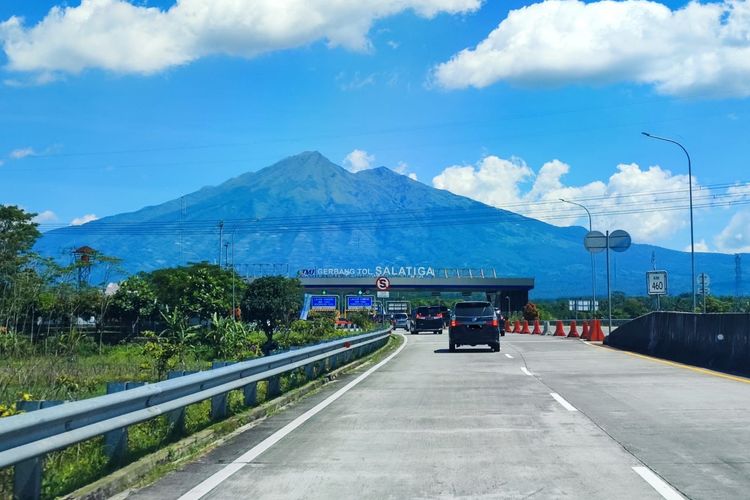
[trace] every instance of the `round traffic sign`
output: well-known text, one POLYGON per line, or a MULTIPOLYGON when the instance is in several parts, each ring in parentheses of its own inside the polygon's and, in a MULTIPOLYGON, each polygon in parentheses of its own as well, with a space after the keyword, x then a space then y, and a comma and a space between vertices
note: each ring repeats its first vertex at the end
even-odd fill
POLYGON ((381 276, 376 279, 376 281, 375 285, 377 289, 377 290, 384 291, 388 290, 390 287, 390 281, 387 277, 381 276))
POLYGON ((631 236, 626 231, 622 230, 616 230, 609 234, 609 246, 611 250, 618 252, 623 252, 628 249, 631 245, 631 236))
POLYGON ((587 233, 584 239, 584 245, 587 250, 592 253, 597 253, 605 250, 607 245, 606 240, 606 236, 599 231, 591 231, 587 233))

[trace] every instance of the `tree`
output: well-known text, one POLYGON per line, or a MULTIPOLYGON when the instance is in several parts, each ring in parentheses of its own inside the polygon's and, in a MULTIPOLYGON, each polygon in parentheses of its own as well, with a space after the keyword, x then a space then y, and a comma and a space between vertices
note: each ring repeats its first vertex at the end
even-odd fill
POLYGON ((231 314, 233 300, 233 289, 238 304, 244 293, 245 283, 233 270, 223 269, 218 266, 205 263, 198 263, 183 267, 155 270, 147 278, 152 285, 160 305, 169 307, 170 309, 179 308, 191 316, 197 317, 203 320, 208 319, 215 313, 223 316, 231 314))
POLYGON ((288 278, 281 276, 272 276, 257 278, 248 286, 242 302, 243 312, 249 320, 257 323, 259 328, 265 333, 267 340, 263 347, 263 353, 267 355, 274 348, 273 335, 279 328, 289 325, 294 316, 298 314, 301 307, 303 292, 301 282, 296 278, 288 278))
POLYGON ((156 293, 150 281, 143 275, 139 274, 131 277, 121 283, 120 287, 114 295, 112 303, 115 313, 124 319, 131 321, 134 329, 139 322, 141 318, 148 318, 155 312, 157 301, 156 293))
POLYGON ((0 205, 0 328, 17 330, 20 324, 23 329, 29 321, 33 321, 33 316, 35 297, 39 287, 39 278, 30 263, 34 256, 31 250, 40 233, 37 229, 37 225, 32 219, 36 214, 27 212, 16 206, 0 205))
POLYGON ((32 247, 40 235, 37 225, 32 219, 38 214, 28 213, 16 206, 0 205, 0 281, 6 279, 19 271, 22 266, 27 262, 30 257, 32 247))
POLYGON ((525 320, 529 321, 533 321, 540 318, 539 310, 538 312, 537 307, 534 303, 530 302, 524 306, 523 312, 523 316, 525 320))

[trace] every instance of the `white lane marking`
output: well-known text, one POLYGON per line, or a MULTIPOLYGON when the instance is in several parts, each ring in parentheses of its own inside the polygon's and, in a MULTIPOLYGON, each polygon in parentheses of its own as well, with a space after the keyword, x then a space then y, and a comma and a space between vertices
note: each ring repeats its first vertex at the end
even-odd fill
POLYGON ((578 410, 571 404, 561 396, 557 393, 550 393, 551 396, 567 410, 573 412, 578 410))
POLYGON ((526 367, 522 367, 520 368, 523 373, 529 376, 533 376, 533 375, 526 367))
POLYGON ((246 452, 222 469, 212 475, 180 497, 179 500, 196 500, 200 499, 246 465, 251 462, 301 425, 331 404, 370 375, 388 362, 403 350, 407 343, 407 337, 402 335, 404 342, 395 352, 353 380, 317 405, 298 417, 282 428, 246 452))
POLYGON ((662 479, 647 467, 641 466, 635 466, 631 468, 660 494, 665 500, 684 500, 684 497, 681 495, 662 479))
POLYGON ((515 358, 511 355, 507 353, 505 353, 505 356, 510 359, 514 359, 515 358))

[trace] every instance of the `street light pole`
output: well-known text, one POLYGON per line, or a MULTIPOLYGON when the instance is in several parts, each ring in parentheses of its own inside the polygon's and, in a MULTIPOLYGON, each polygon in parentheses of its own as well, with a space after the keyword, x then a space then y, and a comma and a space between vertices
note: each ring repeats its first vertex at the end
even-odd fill
POLYGON ((696 306, 696 287, 695 264, 694 226, 693 217, 692 177, 691 160, 689 153, 683 145, 676 141, 671 139, 653 135, 647 132, 641 132, 645 136, 654 139, 672 143, 680 147, 686 155, 688 162, 689 184, 689 201, 690 223, 691 253, 691 270, 692 292, 692 302, 693 312, 695 312, 696 306))
POLYGON ((510 321, 511 309, 511 304, 510 306, 511 301, 510 296, 506 296, 506 299, 508 303, 508 314, 507 321, 510 321))
MULTIPOLYGON (((596 308, 596 270, 594 253, 590 253, 592 272, 592 305, 591 303, 592 318, 596 317, 595 316, 596 308)), ((567 203, 583 208, 586 212, 588 216, 589 222, 589 232, 593 231, 592 226, 592 217, 589 209, 582 204, 560 198, 559 200, 562 202, 567 203)))

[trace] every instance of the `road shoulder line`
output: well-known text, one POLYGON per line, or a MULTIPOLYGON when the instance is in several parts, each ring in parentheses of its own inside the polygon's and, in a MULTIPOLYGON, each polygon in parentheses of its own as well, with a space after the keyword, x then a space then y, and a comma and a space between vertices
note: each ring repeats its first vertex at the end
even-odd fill
POLYGON ((750 384, 750 378, 728 374, 709 369, 660 358, 630 351, 619 349, 604 345, 587 344, 611 352, 619 352, 634 357, 658 363, 669 366, 686 369, 698 373, 703 374, 747 384, 750 384))
POLYGON ((404 341, 396 351, 380 362, 363 373, 317 405, 301 415, 243 454, 232 462, 197 485, 186 493, 179 497, 179 500, 196 500, 200 499, 271 447, 342 396, 347 392, 391 360, 405 348, 408 342, 407 337, 402 335, 404 341))

